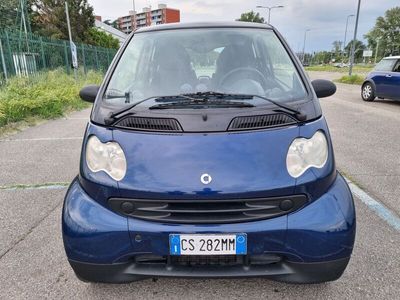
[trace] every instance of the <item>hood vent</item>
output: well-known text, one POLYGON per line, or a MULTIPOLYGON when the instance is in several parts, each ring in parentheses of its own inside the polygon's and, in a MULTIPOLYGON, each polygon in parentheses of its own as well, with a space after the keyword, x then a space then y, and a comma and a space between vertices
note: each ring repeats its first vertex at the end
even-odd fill
POLYGON ((168 118, 157 118, 139 117, 129 116, 117 122, 115 126, 122 128, 132 129, 146 131, 169 132, 182 132, 181 126, 177 120, 168 118))
POLYGON ((282 113, 278 113, 276 114, 251 116, 237 117, 233 119, 227 131, 247 130, 252 129, 259 129, 275 127, 287 125, 294 124, 296 123, 296 119, 286 114, 282 113))

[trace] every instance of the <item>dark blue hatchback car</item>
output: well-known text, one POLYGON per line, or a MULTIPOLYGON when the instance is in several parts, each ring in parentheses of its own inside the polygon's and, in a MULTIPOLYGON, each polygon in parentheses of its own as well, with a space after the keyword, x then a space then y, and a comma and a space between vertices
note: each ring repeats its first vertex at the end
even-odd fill
POLYGON ((309 81, 298 60, 277 30, 267 25, 235 22, 218 24, 182 24, 159 26, 139 30, 132 35, 118 53, 101 86, 88 86, 80 92, 82 99, 95 103, 83 142, 79 176, 72 183, 65 198, 62 220, 64 246, 69 262, 78 277, 84 281, 120 283, 155 277, 267 277, 277 280, 296 283, 311 283, 335 280, 342 275, 351 257, 355 236, 355 214, 352 196, 345 179, 336 171, 332 144, 326 121, 322 114, 318 98, 330 96, 337 90, 334 84, 324 80, 309 81))
POLYGON ((373 71, 369 73, 365 81, 362 86, 361 94, 363 101, 372 101, 376 99, 376 97, 380 98, 384 98, 396 100, 400 100, 400 56, 393 56, 391 57, 387 57, 378 63, 373 71))

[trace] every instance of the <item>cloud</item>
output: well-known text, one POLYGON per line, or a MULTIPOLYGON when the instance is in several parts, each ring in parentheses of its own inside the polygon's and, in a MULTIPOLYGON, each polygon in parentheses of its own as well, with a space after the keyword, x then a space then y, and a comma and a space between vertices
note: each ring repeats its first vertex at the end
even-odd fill
MULTIPOLYGON (((271 21, 285 37, 294 50, 298 50, 302 48, 304 32, 307 28, 313 29, 308 33, 307 50, 312 51, 332 48, 332 42, 336 40, 343 40, 344 36, 346 17, 351 14, 356 14, 357 0, 250 0, 246 1, 240 0, 170 0, 165 2, 170 7, 181 9, 181 18, 183 22, 214 21, 224 21, 238 19, 241 13, 252 10, 258 11, 266 18, 266 11, 256 9, 256 5, 285 5, 283 9, 275 9, 271 15, 271 21)), ((362 0, 358 37, 360 38, 374 26, 377 17, 383 15, 387 9, 400 5, 399 0, 386 0, 382 1, 368 0, 362 0)), ((93 5, 96 13, 106 18, 113 19, 126 14, 132 9, 133 0, 116 0, 112 1, 98 0, 88 0, 93 5)), ((160 2, 154 1, 136 0, 136 7, 138 11, 152 3, 154 8, 160 2)), ((348 41, 352 38, 355 18, 349 22, 348 41)))

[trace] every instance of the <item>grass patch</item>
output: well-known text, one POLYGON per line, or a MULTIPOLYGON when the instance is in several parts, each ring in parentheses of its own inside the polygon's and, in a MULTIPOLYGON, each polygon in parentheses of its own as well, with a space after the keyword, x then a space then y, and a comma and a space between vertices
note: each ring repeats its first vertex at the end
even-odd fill
POLYGON ((61 70, 54 70, 38 75, 33 78, 12 78, 0 91, 0 128, 13 128, 13 123, 23 121, 28 124, 35 120, 35 122, 41 119, 50 119, 62 116, 66 111, 78 110, 86 108, 91 105, 79 99, 79 90, 85 85, 90 83, 98 84, 102 81, 103 74, 95 72, 90 72, 86 75, 79 74, 77 81, 73 75, 69 75, 61 70))
POLYGON ((348 84, 360 85, 364 82, 365 78, 364 76, 361 76, 357 74, 355 74, 350 76, 348 75, 343 76, 339 79, 334 81, 336 82, 348 84))
MULTIPOLYGON (((304 68, 308 71, 330 72, 335 72, 346 73, 350 72, 348 67, 338 68, 331 65, 315 65, 317 66, 312 66, 306 67, 304 68)), ((353 71, 357 73, 363 73, 365 74, 370 72, 375 67, 372 65, 356 65, 354 66, 353 67, 353 71)))

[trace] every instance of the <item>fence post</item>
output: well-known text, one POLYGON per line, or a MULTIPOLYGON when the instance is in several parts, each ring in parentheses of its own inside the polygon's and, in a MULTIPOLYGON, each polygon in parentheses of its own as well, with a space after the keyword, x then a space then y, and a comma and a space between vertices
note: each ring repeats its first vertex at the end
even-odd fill
POLYGON ((95 71, 99 71, 99 62, 98 58, 97 47, 93 47, 95 48, 95 52, 96 64, 97 70, 95 71))
POLYGON ((68 59, 68 54, 67 43, 68 42, 64 41, 64 45, 65 61, 65 65, 67 74, 71 73, 70 72, 70 69, 68 59))
POLYGON ((43 41, 42 37, 40 37, 41 53, 42 54, 43 68, 45 69, 47 68, 45 54, 44 50, 43 41))
MULTIPOLYGON (((8 31, 5 32, 6 36, 6 43, 9 56, 9 63, 11 67, 9 70, 11 72, 9 72, 10 74, 13 69, 14 71, 13 65, 14 67, 13 55, 12 55, 10 43, 8 31)), ((16 72, 12 73, 15 75, 14 73, 16 72)))
POLYGON ((86 60, 85 51, 85 46, 86 45, 82 44, 82 57, 83 61, 84 73, 87 74, 86 60))
POLYGON ((4 55, 2 43, 2 39, 0 37, 0 52, 3 69, 3 71, 5 78, 6 83, 8 80, 7 67, 6 67, 4 55))

